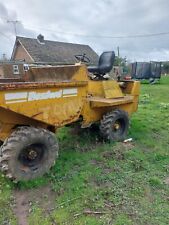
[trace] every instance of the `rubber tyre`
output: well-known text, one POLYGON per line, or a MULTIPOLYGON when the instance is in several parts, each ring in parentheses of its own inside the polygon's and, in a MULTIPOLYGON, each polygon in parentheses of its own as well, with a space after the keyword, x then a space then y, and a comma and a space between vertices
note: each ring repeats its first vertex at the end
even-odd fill
POLYGON ((0 152, 0 157, 1 169, 6 176, 11 179, 15 181, 27 180, 31 180, 41 176, 47 172, 54 164, 58 154, 59 147, 56 138, 54 134, 46 130, 41 128, 28 127, 19 127, 13 132, 9 138, 7 138, 1 147, 0 152), (33 148, 34 158, 30 158, 30 152, 33 148))
POLYGON ((126 137, 128 132, 129 124, 129 120, 128 113, 122 110, 115 110, 115 111, 107 113, 107 114, 103 116, 103 118, 100 122, 100 133, 104 140, 109 141, 123 141, 126 137), (114 127, 116 123, 118 123, 120 128, 118 129, 120 130, 115 130, 114 127))

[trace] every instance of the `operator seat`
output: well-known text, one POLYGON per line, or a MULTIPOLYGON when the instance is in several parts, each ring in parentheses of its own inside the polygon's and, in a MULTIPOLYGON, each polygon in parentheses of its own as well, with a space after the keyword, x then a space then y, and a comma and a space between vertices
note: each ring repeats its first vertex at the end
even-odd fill
POLYGON ((104 52, 100 55, 98 65, 96 66, 89 66, 88 69, 89 72, 95 74, 95 75, 99 75, 101 76, 105 75, 105 74, 110 72, 113 66, 115 59, 115 55, 114 51, 106 51, 108 52, 104 52))

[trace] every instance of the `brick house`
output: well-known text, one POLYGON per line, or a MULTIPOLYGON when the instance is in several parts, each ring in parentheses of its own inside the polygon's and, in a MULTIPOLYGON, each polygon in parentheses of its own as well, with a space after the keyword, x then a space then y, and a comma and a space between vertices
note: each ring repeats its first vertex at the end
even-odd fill
POLYGON ((24 60, 26 63, 33 64, 50 64, 54 65, 59 64, 73 64, 78 61, 76 61, 75 55, 80 55, 85 53, 86 55, 90 60, 90 64, 97 64, 98 60, 98 56, 90 46, 86 45, 69 43, 61 42, 54 41, 44 40, 44 37, 42 35, 38 35, 37 39, 22 37, 17 36, 16 39, 14 46, 13 51, 11 58, 12 61, 24 60))
POLYGON ((19 79, 24 76, 25 70, 25 66, 24 62, 20 62, 6 61, 0 61, 0 79, 10 78, 14 79, 13 78, 19 79))

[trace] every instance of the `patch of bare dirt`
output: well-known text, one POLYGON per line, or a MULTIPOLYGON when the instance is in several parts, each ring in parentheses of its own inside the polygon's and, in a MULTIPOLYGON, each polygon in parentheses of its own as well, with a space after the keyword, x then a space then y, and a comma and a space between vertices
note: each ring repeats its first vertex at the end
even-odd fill
POLYGON ((106 162, 97 160, 95 159, 93 159, 93 161, 92 159, 90 163, 95 166, 101 169, 103 169, 101 170, 105 173, 110 173, 114 171, 113 169, 108 166, 107 166, 106 162))
POLYGON ((154 202, 154 198, 151 190, 149 187, 146 187, 145 190, 145 197, 149 202, 153 203, 154 202))
POLYGON ((55 204, 56 194, 51 188, 48 184, 47 186, 41 187, 28 190, 21 190, 17 189, 13 192, 15 204, 13 210, 18 220, 18 225, 29 225, 28 222, 28 217, 31 212, 32 208, 32 205, 35 204, 39 206, 44 212, 44 213, 49 214, 50 211, 54 208, 55 204))
POLYGON ((169 185, 169 177, 167 177, 164 181, 165 184, 168 185, 169 185))
POLYGON ((135 146, 134 142, 128 142, 124 143, 125 142, 121 143, 122 145, 125 149, 126 150, 130 150, 134 148, 135 146))
POLYGON ((124 158, 124 153, 128 151, 133 149, 135 145, 134 144, 133 142, 129 142, 125 143, 121 142, 122 143, 117 143, 119 144, 112 148, 112 151, 109 150, 102 153, 102 157, 106 159, 115 158, 113 159, 119 160, 123 160, 124 158))
POLYGON ((101 161, 94 159, 92 159, 91 162, 92 165, 102 168, 104 163, 101 161))

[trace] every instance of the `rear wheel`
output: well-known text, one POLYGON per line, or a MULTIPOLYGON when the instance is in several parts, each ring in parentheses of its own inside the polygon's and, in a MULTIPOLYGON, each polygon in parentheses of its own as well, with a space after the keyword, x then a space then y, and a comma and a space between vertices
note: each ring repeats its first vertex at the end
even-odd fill
POLYGON ((54 163, 56 158, 58 155, 58 151, 59 147, 54 134, 44 129, 31 127, 25 127, 21 127, 15 130, 8 139, 6 139, 4 143, 1 147, 0 154, 1 169, 7 177, 12 179, 16 181, 25 180, 29 180, 34 179, 41 176, 49 170, 54 163))
POLYGON ((129 118, 127 112, 126 112, 122 110, 115 110, 115 111, 108 113, 107 114, 103 116, 103 118, 100 123, 100 132, 102 136, 105 140, 112 141, 123 141, 126 137, 128 132, 129 124, 129 118))

